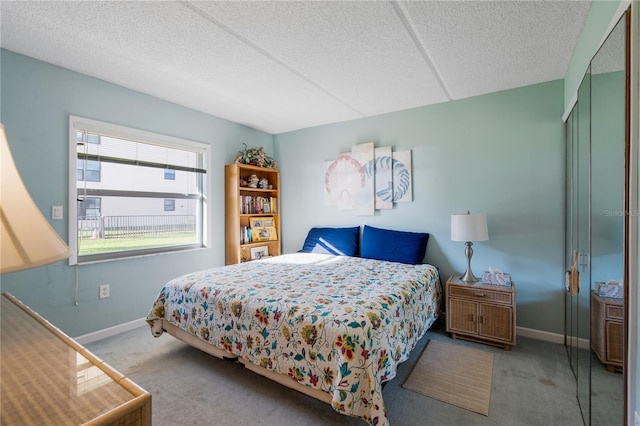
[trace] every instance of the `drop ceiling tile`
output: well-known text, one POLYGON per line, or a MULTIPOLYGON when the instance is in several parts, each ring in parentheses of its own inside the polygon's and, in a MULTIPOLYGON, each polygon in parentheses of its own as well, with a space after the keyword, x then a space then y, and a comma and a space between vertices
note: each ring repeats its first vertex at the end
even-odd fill
POLYGON ((185 2, 99 1, 13 2, 0 2, 0 45, 4 48, 198 110, 272 133, 276 133, 404 109, 521 86, 563 77, 588 10, 589 2, 555 1, 444 2, 315 1, 285 2, 185 2))
POLYGON ((428 47, 436 66, 450 90, 453 97, 457 99, 563 78, 590 7, 589 1, 429 1, 425 2, 402 2, 415 24, 418 35, 428 47))
POLYGON ((28 4, 3 4, 2 46, 8 49, 164 99, 273 133, 289 129, 357 118, 362 116, 262 54, 258 54, 249 46, 179 3, 173 2, 69 2, 56 3, 41 2, 28 4), (12 37, 12 34, 28 34, 28 37, 12 37))
POLYGON ((390 2, 365 1, 361 2, 315 2, 193 2, 195 6, 226 25, 230 30, 253 44, 311 82, 366 116, 449 100, 430 70, 390 2))

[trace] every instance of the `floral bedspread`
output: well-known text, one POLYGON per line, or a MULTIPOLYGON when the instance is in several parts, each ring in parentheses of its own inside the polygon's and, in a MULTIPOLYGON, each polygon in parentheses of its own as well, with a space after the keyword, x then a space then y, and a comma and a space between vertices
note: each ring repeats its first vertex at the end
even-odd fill
POLYGON ((161 328, 153 326, 155 321, 163 318, 203 340, 267 369, 282 373, 302 384, 328 392, 332 397, 332 408, 347 415, 362 418, 372 424, 388 424, 382 394, 382 383, 393 378, 398 364, 408 359, 410 351, 439 315, 441 291, 437 269, 429 264, 411 265, 360 258, 308 253, 295 253, 262 260, 216 268, 184 275, 169 282, 162 289, 147 318, 155 336, 163 334, 161 328))

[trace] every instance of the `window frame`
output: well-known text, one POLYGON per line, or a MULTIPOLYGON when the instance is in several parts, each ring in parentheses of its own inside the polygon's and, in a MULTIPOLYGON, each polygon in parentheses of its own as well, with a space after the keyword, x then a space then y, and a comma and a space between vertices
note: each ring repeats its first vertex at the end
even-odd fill
POLYGON ((209 200, 211 200, 211 146, 204 143, 119 125, 76 116, 69 115, 69 165, 68 169, 69 179, 68 224, 69 246, 73 252, 68 261, 70 265, 84 264, 176 252, 185 250, 202 249, 206 248, 210 245, 211 218, 209 212, 209 200), (204 163, 201 167, 207 171, 202 178, 202 205, 199 213, 202 218, 202 242, 186 245, 163 247, 158 247, 121 252, 113 252, 98 256, 93 255, 85 256, 78 256, 78 212, 77 203, 78 195, 77 166, 78 157, 77 148, 77 131, 85 131, 114 137, 129 140, 198 152, 202 154, 204 163))
POLYGON ((164 211, 166 212, 168 211, 175 212, 175 199, 164 199, 164 211), (166 208, 169 206, 171 206, 171 208, 166 208))

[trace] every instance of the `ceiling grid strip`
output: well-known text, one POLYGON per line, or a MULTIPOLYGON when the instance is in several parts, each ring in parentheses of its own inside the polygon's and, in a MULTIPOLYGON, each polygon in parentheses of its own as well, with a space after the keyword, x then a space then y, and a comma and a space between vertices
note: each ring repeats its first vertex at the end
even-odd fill
POLYGON ((310 84, 333 99, 337 101, 361 117, 366 117, 364 113, 337 96, 322 86, 274 55, 219 21, 214 17, 199 8, 191 2, 187 1, 180 1, 181 4, 206 20, 217 26, 229 34, 275 63, 281 66, 287 70, 310 84))
POLYGON ((397 1, 391 1, 390 3, 401 21, 405 27, 409 35, 414 42, 418 50, 424 59, 425 62, 444 92, 448 100, 452 100, 453 98, 451 91, 438 68, 433 60, 429 51, 425 44, 419 36, 414 23, 404 5, 397 1))

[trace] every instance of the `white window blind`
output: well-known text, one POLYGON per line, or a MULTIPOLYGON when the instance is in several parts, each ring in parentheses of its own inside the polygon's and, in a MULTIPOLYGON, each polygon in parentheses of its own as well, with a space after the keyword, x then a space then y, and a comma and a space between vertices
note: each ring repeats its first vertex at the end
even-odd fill
POLYGON ((209 228, 206 223, 207 191, 206 187, 209 158, 209 145, 78 117, 70 116, 70 163, 76 166, 72 175, 70 169, 70 245, 74 253, 70 260, 70 264, 201 247, 206 245, 205 230, 209 228), (99 180, 87 179, 90 175, 97 163, 101 175, 99 180), (174 179, 165 179, 165 170, 173 170, 174 179), (174 200, 173 211, 166 208, 166 199, 174 200), (101 201, 99 211, 91 206, 97 198, 101 201))

